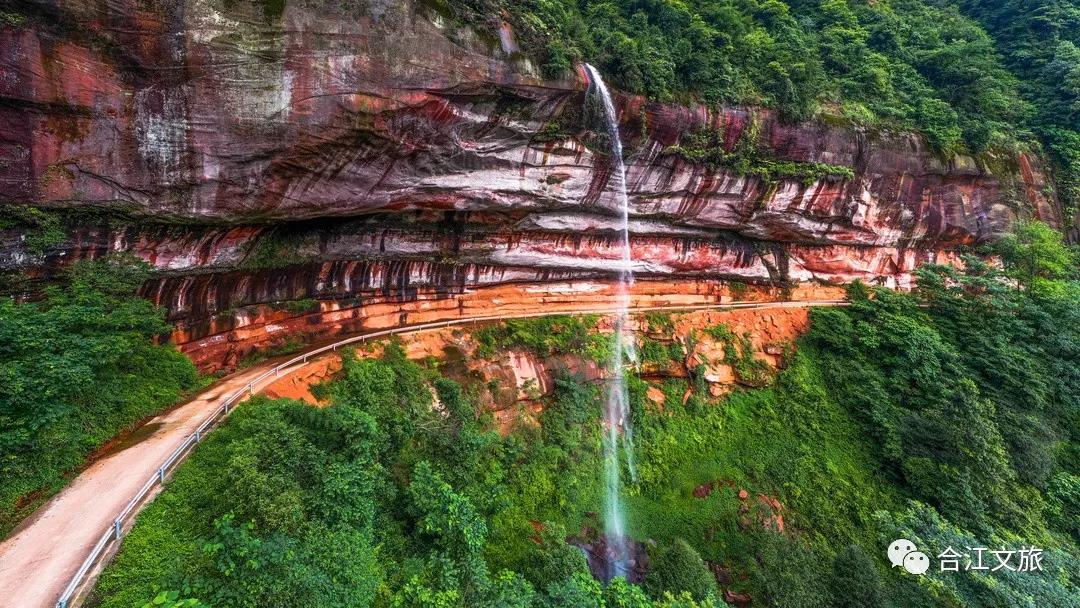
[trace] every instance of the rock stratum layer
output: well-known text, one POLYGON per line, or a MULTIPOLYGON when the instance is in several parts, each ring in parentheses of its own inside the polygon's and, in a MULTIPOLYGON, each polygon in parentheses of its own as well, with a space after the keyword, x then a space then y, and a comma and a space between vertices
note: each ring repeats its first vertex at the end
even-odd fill
MULTIPOLYGON (((167 308, 181 346, 210 338, 241 343, 272 308, 295 324, 311 324, 314 307, 321 313, 371 304, 450 299, 474 289, 603 280, 620 255, 609 159, 583 71, 564 81, 543 81, 517 50, 509 26, 494 40, 454 24, 424 3, 212 0, 55 0, 8 3, 0 16, 0 198, 8 220, 0 226, 0 270, 24 278, 47 279, 68 262, 114 251, 133 252, 160 271, 143 293, 167 308), (34 238, 43 220, 27 207, 58 211, 63 237, 34 238)), ((856 278, 905 288, 919 263, 956 261, 957 249, 996 238, 1019 216, 1033 216, 1059 226, 1063 221, 1042 159, 1027 153, 940 158, 915 134, 873 132, 822 120, 788 125, 764 109, 672 105, 616 94, 627 159, 633 251, 637 276, 644 281, 702 283, 733 280, 789 287, 798 282, 842 283, 856 278), (839 165, 851 170, 812 177, 766 177, 688 160, 687 140, 706 131, 729 152, 749 145, 774 161, 839 165)))

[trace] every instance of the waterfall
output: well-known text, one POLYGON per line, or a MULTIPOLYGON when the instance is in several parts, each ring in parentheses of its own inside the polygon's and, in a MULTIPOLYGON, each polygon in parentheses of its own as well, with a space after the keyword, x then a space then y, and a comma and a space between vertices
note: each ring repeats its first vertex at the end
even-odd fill
POLYGON ((629 214, 626 187, 626 172, 616 110, 607 87, 595 67, 585 64, 590 80, 590 90, 598 94, 603 103, 607 133, 609 137, 613 166, 612 174, 620 217, 621 258, 617 267, 617 283, 616 292, 618 309, 615 315, 614 349, 611 356, 606 401, 603 439, 605 487, 604 524, 608 550, 607 579, 628 575, 633 558, 630 544, 626 536, 624 511, 621 490, 622 461, 619 453, 625 458, 626 468, 633 481, 636 477, 633 452, 633 437, 625 372, 626 364, 635 362, 634 341, 628 330, 628 313, 633 276, 629 231, 629 214))

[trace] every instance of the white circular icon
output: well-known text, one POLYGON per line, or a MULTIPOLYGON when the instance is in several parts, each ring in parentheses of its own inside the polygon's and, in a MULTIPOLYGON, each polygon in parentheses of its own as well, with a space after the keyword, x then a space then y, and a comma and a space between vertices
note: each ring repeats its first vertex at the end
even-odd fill
POLYGON ((913 542, 906 539, 898 539, 889 545, 887 553, 890 561, 893 567, 897 567, 904 566, 904 557, 908 554, 917 550, 913 542))
POLYGON ((905 570, 911 574, 920 575, 924 574, 929 569, 930 563, 929 557, 924 553, 917 551, 913 551, 904 556, 903 561, 905 570))

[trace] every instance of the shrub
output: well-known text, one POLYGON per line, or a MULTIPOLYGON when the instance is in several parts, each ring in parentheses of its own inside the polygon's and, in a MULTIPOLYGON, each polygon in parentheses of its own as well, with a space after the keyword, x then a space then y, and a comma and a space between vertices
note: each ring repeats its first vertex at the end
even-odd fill
MULTIPOLYGON (((799 162, 777 159, 759 145, 759 131, 755 121, 743 131, 740 141, 730 152, 724 147, 725 133, 714 129, 703 129, 682 135, 680 143, 667 149, 666 153, 680 156, 690 161, 703 164, 714 170, 725 168, 737 174, 758 177, 768 185, 784 180, 795 180, 807 186, 824 179, 854 179, 855 175, 850 167, 817 162, 799 162)), ((732 287, 733 294, 737 289, 732 287)))
POLYGON ((883 608, 885 604, 885 593, 876 565, 859 545, 848 545, 834 558, 831 587, 834 608, 883 608))
POLYGON ((650 552, 650 568, 642 587, 654 598, 662 598, 666 592, 676 595, 686 592, 696 600, 702 600, 716 592, 716 584, 713 575, 696 550, 688 543, 680 538, 669 544, 661 545, 650 552))
POLYGON ((542 357, 567 353, 580 354, 596 360, 605 359, 609 350, 608 341, 602 336, 594 332, 597 316, 571 316, 567 315, 508 320, 499 324, 487 326, 475 331, 473 335, 478 344, 476 355, 485 358, 493 357, 496 353, 513 348, 524 348, 542 357))
POLYGON ((828 589, 823 578, 815 572, 815 565, 823 559, 802 543, 778 534, 760 531, 757 535, 757 566, 752 573, 752 578, 766 605, 776 608, 824 608, 830 605, 828 589))
POLYGON ((540 535, 540 542, 530 549, 529 558, 524 566, 523 575, 538 588, 544 589, 568 578, 577 573, 588 573, 588 564, 581 549, 565 541, 565 530, 560 524, 545 521, 543 530, 540 535))
POLYGON ((1080 476, 1064 472, 1060 472, 1051 479, 1048 490, 1048 494, 1051 518, 1056 525, 1066 532, 1071 534, 1080 543, 1080 476))
POLYGON ((681 361, 685 356, 685 352, 680 342, 676 340, 666 343, 643 336, 638 338, 638 354, 641 361, 647 363, 662 367, 667 365, 675 361, 681 361))

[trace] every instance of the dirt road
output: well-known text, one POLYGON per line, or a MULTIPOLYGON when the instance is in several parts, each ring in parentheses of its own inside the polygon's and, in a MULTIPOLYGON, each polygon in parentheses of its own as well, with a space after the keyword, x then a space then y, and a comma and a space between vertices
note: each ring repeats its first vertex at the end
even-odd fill
POLYGON ((40 508, 17 528, 13 535, 0 544, 0 605, 4 608, 25 608, 53 606, 62 591, 117 513, 122 510, 160 463, 166 459, 225 398, 274 364, 266 363, 243 371, 221 381, 192 400, 146 423, 153 430, 144 438, 98 460, 76 477, 71 484, 40 508))

